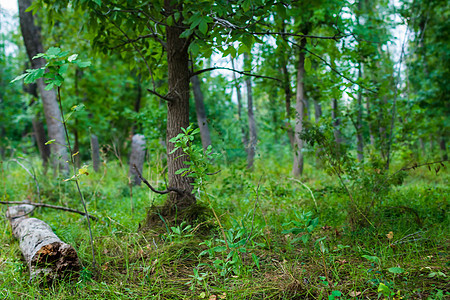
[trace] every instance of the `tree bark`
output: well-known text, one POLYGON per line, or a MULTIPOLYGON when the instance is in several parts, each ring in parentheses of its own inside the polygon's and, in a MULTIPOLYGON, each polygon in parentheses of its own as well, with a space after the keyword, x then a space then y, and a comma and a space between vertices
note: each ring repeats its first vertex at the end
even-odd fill
POLYGON ((80 265, 76 251, 72 246, 63 242, 54 234, 49 225, 41 220, 34 218, 29 218, 28 214, 32 212, 35 207, 31 205, 10 206, 6 213, 11 225, 13 235, 19 240, 19 246, 30 271, 30 279, 40 278, 42 277, 48 282, 62 278, 69 272, 76 272, 80 270, 80 265))
POLYGON ((291 112, 291 105, 292 93, 290 81, 290 75, 288 71, 286 59, 285 58, 282 54, 281 69, 283 76, 283 87, 285 95, 285 106, 286 118, 285 127, 287 132, 291 147, 293 148, 294 146, 294 133, 290 122, 292 113, 291 112))
POLYGON ((131 154, 129 162, 129 175, 131 179, 132 184, 137 185, 141 185, 141 180, 139 176, 134 167, 135 164, 139 171, 142 175, 143 166, 145 158, 145 139, 144 135, 140 134, 135 134, 132 138, 132 146, 131 154))
POLYGON ((93 167, 94 171, 97 172, 99 171, 100 164, 99 145, 98 139, 96 135, 92 134, 91 135, 91 140, 90 138, 91 148, 91 155, 93 167))
POLYGON ((198 125, 200 129, 200 132, 203 149, 205 149, 212 144, 206 114, 204 102, 204 97, 201 89, 201 85, 198 76, 192 76, 191 79, 194 95, 195 105, 198 125))
MULTIPOLYGON (((167 132, 166 136, 168 173, 169 186, 185 191, 185 196, 175 192, 171 192, 165 205, 171 208, 179 210, 189 207, 196 203, 195 197, 186 196, 193 191, 193 178, 175 174, 178 169, 189 167, 183 162, 190 159, 179 149, 171 154, 175 144, 169 141, 182 132, 180 127, 187 128, 189 125, 189 92, 190 74, 188 64, 189 60, 188 51, 189 41, 179 37, 184 30, 182 25, 183 19, 181 15, 177 22, 172 26, 166 26, 168 77, 168 97, 173 100, 167 102, 167 132)), ((176 9, 181 14, 182 8, 180 3, 175 6, 171 0, 164 0, 164 6, 167 14, 170 16, 174 14, 176 9)))
MULTIPOLYGON (((253 169, 255 153, 256 153, 257 135, 256 125, 254 116, 253 105, 253 101, 252 84, 250 76, 247 76, 245 80, 247 89, 247 110, 249 129, 249 135, 250 139, 247 154, 247 169, 253 169)), ((249 65, 251 62, 248 54, 244 53, 244 59, 248 61, 249 65)))
POLYGON ((305 72, 304 65, 305 55, 304 48, 306 45, 306 39, 302 39, 301 43, 301 47, 299 51, 299 60, 297 70, 297 81, 296 104, 295 108, 296 112, 296 120, 294 136, 294 156, 292 173, 295 177, 301 176, 303 172, 304 160, 302 151, 304 142, 300 137, 300 135, 303 129, 303 124, 305 113, 305 106, 304 77, 305 72))
POLYGON ((47 169, 49 157, 50 157, 50 147, 47 145, 45 145, 46 141, 47 141, 43 124, 38 118, 37 114, 32 120, 32 124, 36 141, 41 158, 42 158, 44 169, 47 169))
MULTIPOLYGON (((52 154, 56 156, 52 162, 55 169, 59 169, 66 173, 69 171, 69 166, 66 162, 68 161, 68 152, 66 146, 65 135, 55 91, 54 90, 46 91, 45 89, 46 85, 43 80, 43 77, 37 80, 38 89, 42 99, 47 126, 49 138, 56 141, 50 145, 52 154)), ((44 52, 41 40, 40 30, 34 23, 34 19, 31 12, 24 12, 31 4, 31 0, 19 0, 18 3, 19 11, 20 25, 24 42, 29 59, 33 68, 42 68, 46 63, 44 58, 32 59, 36 54, 44 52)))

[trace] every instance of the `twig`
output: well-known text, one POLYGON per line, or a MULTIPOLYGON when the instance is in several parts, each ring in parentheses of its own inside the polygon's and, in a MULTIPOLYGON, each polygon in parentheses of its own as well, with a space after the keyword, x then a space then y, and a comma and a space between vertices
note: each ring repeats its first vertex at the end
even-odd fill
POLYGON ((283 83, 283 81, 277 78, 268 76, 253 74, 248 71, 240 71, 235 69, 224 67, 210 67, 212 68, 208 68, 196 71, 191 74, 191 77, 198 75, 202 73, 211 71, 216 70, 226 70, 233 71, 233 72, 248 76, 253 76, 251 77, 259 78, 275 80, 281 83, 283 83))
POLYGON ((313 193, 309 187, 299 180, 294 178, 289 178, 289 179, 301 184, 303 186, 309 191, 315 204, 316 210, 317 212, 318 210, 318 206, 315 198, 313 194, 313 193))
MULTIPOLYGON (((81 211, 66 207, 51 205, 50 204, 26 202, 24 201, 0 201, 0 204, 10 205, 11 204, 16 204, 18 205, 25 204, 34 206, 39 207, 51 208, 65 211, 79 214, 84 216, 87 214, 81 211)), ((91 215, 87 215, 90 218, 94 220, 98 220, 98 218, 91 215)))
POLYGON ((175 192, 179 194, 180 195, 184 195, 187 193, 177 188, 172 187, 168 187, 166 190, 162 191, 157 190, 151 186, 149 182, 142 176, 137 167, 134 163, 133 166, 133 167, 137 173, 140 179, 154 192, 158 194, 167 194, 171 192, 175 192))
POLYGON ((173 102, 174 100, 174 99, 167 96, 162 95, 155 91, 156 90, 147 89, 150 93, 155 95, 162 99, 167 101, 169 102, 173 102))

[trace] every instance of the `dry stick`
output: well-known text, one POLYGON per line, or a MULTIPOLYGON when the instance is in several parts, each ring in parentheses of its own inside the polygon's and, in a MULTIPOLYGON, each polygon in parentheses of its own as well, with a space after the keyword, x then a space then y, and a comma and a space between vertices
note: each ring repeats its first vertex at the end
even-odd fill
MULTIPOLYGON (((76 169, 73 155, 70 155, 74 177, 74 180, 85 212, 85 216, 87 221, 90 239, 90 244, 92 252, 93 260, 93 268, 96 268, 96 263, 94 247, 93 242, 93 237, 90 222, 90 217, 88 213, 85 201, 79 185, 78 178, 76 173, 76 169)), ((63 111, 60 91, 60 87, 58 87, 57 90, 58 100, 62 119, 62 123, 64 128, 65 133, 69 151, 69 153, 72 153, 72 149, 71 146, 65 119, 64 120, 64 115, 63 111)))
POLYGON ((318 210, 318 206, 315 198, 313 194, 313 193, 309 187, 299 180, 294 178, 289 178, 289 179, 301 184, 303 186, 309 191, 315 204, 316 210, 317 212, 318 210))
MULTIPOLYGON (((25 204, 34 206, 39 207, 43 207, 56 209, 69 212, 76 213, 85 216, 87 215, 84 212, 77 210, 71 208, 53 205, 41 203, 36 203, 21 201, 0 201, 0 204, 6 204, 4 205, 15 204, 19 204, 17 205, 25 204)), ((98 220, 98 218, 94 216, 90 215, 87 216, 93 220, 98 220)))

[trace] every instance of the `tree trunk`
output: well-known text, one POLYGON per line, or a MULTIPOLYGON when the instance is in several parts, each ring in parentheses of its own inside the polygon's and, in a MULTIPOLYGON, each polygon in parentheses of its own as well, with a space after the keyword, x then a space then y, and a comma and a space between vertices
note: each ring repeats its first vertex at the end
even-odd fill
POLYGON ((80 265, 76 251, 72 246, 63 242, 55 235, 50 226, 41 220, 34 218, 29 218, 27 215, 33 211, 34 206, 28 205, 13 206, 8 208, 6 214, 10 222, 13 234, 20 242, 19 246, 30 271, 30 279, 43 278, 49 282, 54 280, 63 278, 68 272, 76 272, 80 270, 80 265))
POLYGON ((304 142, 300 137, 300 135, 303 129, 303 122, 305 114, 305 108, 304 101, 305 97, 304 86, 304 73, 305 75, 304 65, 305 55, 304 48, 306 45, 306 39, 302 39, 301 43, 301 47, 299 51, 299 59, 297 71, 297 81, 296 104, 295 108, 296 112, 296 120, 294 136, 294 156, 292 173, 295 177, 302 175, 304 162, 303 159, 303 155, 302 151, 304 142))
POLYGON ((444 137, 441 137, 440 144, 440 148, 442 155, 442 159, 444 160, 448 160, 448 156, 446 146, 446 142, 444 137))
POLYGON ((134 167, 134 164, 142 175, 143 166, 145 158, 145 139, 144 135, 140 134, 135 134, 132 138, 132 144, 131 149, 132 147, 129 163, 129 175, 131 179, 132 184, 137 185, 141 185, 141 180, 136 171, 134 167))
POLYGON ((340 122, 339 111, 338 102, 336 98, 332 99, 332 111, 331 109, 332 122, 334 130, 334 136, 336 144, 337 144, 339 148, 342 142, 342 141, 340 129, 340 122))
MULTIPOLYGON (((357 104, 357 119, 356 123, 357 139, 357 153, 358 161, 362 162, 364 159, 364 147, 363 149, 364 143, 363 139, 362 126, 362 112, 363 108, 362 101, 362 90, 360 86, 358 93, 357 104)), ((358 78, 360 79, 362 78, 362 74, 361 63, 359 66, 358 78)))
POLYGON ((285 96, 285 106, 286 118, 285 126, 289 139, 292 149, 294 146, 294 133, 290 122, 292 113, 291 112, 291 105, 292 93, 291 89, 290 78, 285 57, 284 58, 284 54, 282 57, 282 64, 281 69, 283 76, 283 85, 285 96))
MULTIPOLYGON (((189 60, 188 51, 189 42, 185 38, 180 38, 180 35, 184 30, 182 25, 183 19, 181 15, 177 22, 172 26, 166 26, 167 48, 168 78, 168 97, 173 100, 167 102, 167 132, 166 136, 168 173, 169 187, 174 187, 186 192, 187 194, 183 195, 173 192, 169 194, 168 202, 165 203, 169 208, 181 210, 190 206, 196 203, 195 197, 186 196, 193 191, 193 178, 175 174, 178 169, 189 167, 183 162, 189 159, 180 148, 171 154, 175 144, 169 141, 182 132, 180 127, 187 128, 189 125, 189 92, 190 74, 188 64, 189 60)), ((167 15, 173 15, 176 9, 180 14, 183 8, 173 6, 172 1, 165 0, 164 4, 167 15)))
MULTIPOLYGON (((56 141, 50 145, 52 154, 56 156, 55 160, 53 162, 55 169, 60 169, 67 174, 69 170, 69 165, 65 162, 68 161, 68 152, 66 146, 65 135, 55 91, 54 90, 46 91, 45 89, 46 85, 42 77, 36 81, 42 99, 47 126, 49 138, 56 141)), ((31 0, 19 0, 18 2, 20 22, 20 25, 27 53, 33 68, 42 68, 46 63, 44 58, 32 59, 36 54, 44 52, 41 40, 40 30, 34 23, 34 19, 31 12, 24 12, 31 4, 31 0)))
MULTIPOLYGON (((237 77, 235 72, 233 72, 233 78, 234 78, 237 95, 238 107, 238 117, 239 125, 241 129, 242 137, 242 142, 244 146, 245 151, 247 152, 248 144, 248 135, 243 124, 244 124, 242 117, 242 106, 243 108, 242 99, 242 95, 239 82, 237 81, 237 77)), ((234 62, 233 58, 231 61, 232 63, 232 68, 235 69, 234 62)))
MULTIPOLYGON (((255 153, 256 152, 257 136, 256 125, 254 117, 253 106, 252 81, 248 75, 245 80, 247 89, 247 110, 249 129, 249 134, 250 138, 249 145, 247 153, 247 169, 253 169, 255 153)), ((244 59, 248 61, 249 65, 251 62, 249 56, 245 52, 244 59)))
POLYGON ((211 140, 210 133, 207 121, 204 102, 204 97, 201 89, 201 85, 198 76, 192 76, 191 79, 194 95, 197 118, 198 125, 200 129, 201 138, 203 149, 207 150, 207 147, 211 145, 211 140))
POLYGON ((77 169, 79 169, 81 166, 81 156, 79 152, 79 143, 78 126, 78 122, 75 118, 75 128, 73 129, 74 137, 74 142, 73 151, 72 155, 75 154, 74 158, 74 162, 77 169), (77 154, 75 153, 79 153, 77 154))
POLYGON ((370 103, 369 98, 367 98, 366 103, 366 108, 368 120, 367 119, 369 132, 370 139, 370 143, 372 147, 375 147, 375 137, 374 135, 372 122, 371 118, 371 114, 370 103))
POLYGON ((100 164, 99 145, 97 136, 93 134, 91 134, 91 140, 90 138, 91 144, 91 155, 93 167, 94 171, 97 172, 99 171, 100 164))
POLYGON ((47 141, 43 124, 38 118, 37 114, 32 120, 32 124, 36 141, 41 158, 42 158, 44 169, 47 169, 49 157, 50 157, 50 147, 44 143, 48 142, 47 141))

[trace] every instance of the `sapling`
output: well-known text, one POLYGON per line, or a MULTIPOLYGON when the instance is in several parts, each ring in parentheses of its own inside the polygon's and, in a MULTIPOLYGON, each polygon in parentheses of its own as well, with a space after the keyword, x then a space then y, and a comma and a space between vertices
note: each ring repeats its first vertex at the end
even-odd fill
MULTIPOLYGON (((91 62, 78 60, 78 54, 72 54, 68 51, 63 51, 57 47, 52 47, 45 53, 40 53, 33 57, 33 59, 44 58, 47 62, 43 67, 36 69, 27 69, 25 73, 16 77, 10 83, 23 79, 26 84, 34 83, 38 78, 44 78, 46 85, 45 90, 57 89, 57 98, 61 115, 69 153, 72 153, 72 148, 71 146, 66 123, 73 113, 84 108, 84 105, 79 105, 72 107, 71 111, 65 119, 61 97, 61 87, 64 81, 64 76, 67 72, 70 65, 75 65, 81 68, 90 66, 91 62)), ((72 165, 73 175, 71 178, 65 179, 65 181, 74 181, 76 185, 84 210, 88 226, 93 259, 93 267, 96 268, 96 263, 92 232, 91 228, 89 215, 84 198, 79 185, 79 177, 88 174, 86 165, 77 170, 74 157, 79 153, 75 153, 70 156, 69 163, 72 165)), ((54 140, 50 140, 45 144, 50 144, 56 141, 54 140)))

